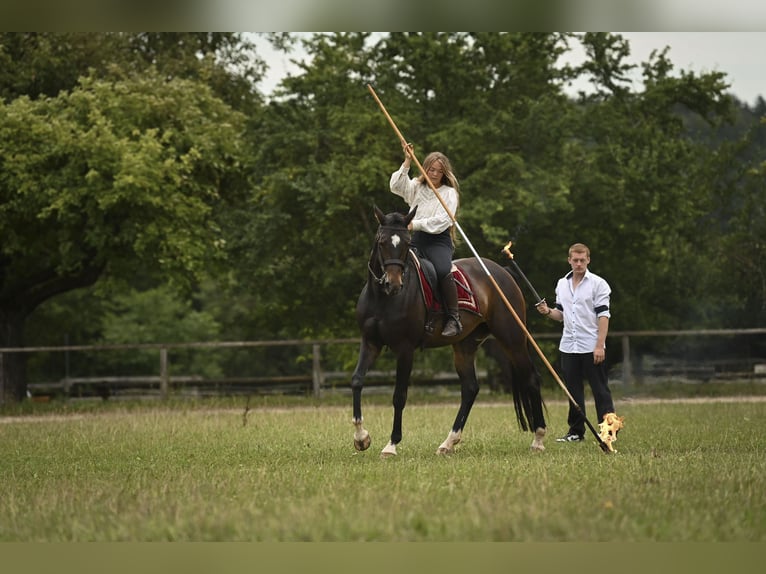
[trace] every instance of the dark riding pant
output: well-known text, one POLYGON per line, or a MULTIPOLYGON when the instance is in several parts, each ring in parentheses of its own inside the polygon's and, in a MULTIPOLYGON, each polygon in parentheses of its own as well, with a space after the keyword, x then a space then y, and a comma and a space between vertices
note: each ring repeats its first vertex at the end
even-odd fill
POLYGON ((577 434, 581 436, 585 435, 585 422, 584 418, 586 411, 585 402, 584 379, 588 380, 593 395, 599 423, 603 420, 604 415, 609 412, 614 412, 614 407, 610 389, 609 389, 606 363, 594 364, 593 353, 562 353, 560 355, 563 378, 567 389, 582 410, 582 415, 570 402, 568 417, 569 433, 577 434))
POLYGON ((416 248, 419 254, 432 262, 433 264, 439 281, 450 273, 454 249, 449 229, 439 234, 432 234, 420 231, 413 233, 411 245, 416 248))

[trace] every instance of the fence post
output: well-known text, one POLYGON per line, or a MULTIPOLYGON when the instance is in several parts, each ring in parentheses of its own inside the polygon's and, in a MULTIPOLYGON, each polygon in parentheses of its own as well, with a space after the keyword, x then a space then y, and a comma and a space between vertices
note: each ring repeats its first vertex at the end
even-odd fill
POLYGON ((629 336, 624 334, 621 338, 622 344, 622 348, 623 362, 622 366, 623 376, 623 384, 631 384, 633 381, 631 360, 630 353, 630 349, 629 336))
POLYGON ((160 347, 160 394, 163 399, 167 399, 169 394, 169 379, 168 366, 167 347, 160 347))
POLYGON ((321 394, 321 388, 324 382, 324 377, 321 369, 320 358, 320 345, 314 342, 313 347, 312 377, 313 387, 313 393, 316 398, 320 398, 321 394))

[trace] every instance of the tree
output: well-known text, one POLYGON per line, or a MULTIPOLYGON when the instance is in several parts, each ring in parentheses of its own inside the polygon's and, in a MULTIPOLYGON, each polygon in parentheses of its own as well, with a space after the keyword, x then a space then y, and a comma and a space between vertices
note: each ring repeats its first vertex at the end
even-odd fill
POLYGON ((761 115, 752 122, 741 138, 728 143, 711 168, 715 171, 717 184, 714 191, 712 212, 707 232, 714 231, 710 247, 712 260, 717 271, 710 279, 709 288, 717 297, 717 309, 725 324, 733 326, 762 326, 766 321, 766 185, 766 160, 766 115, 761 115))
POLYGON ((259 150, 255 159, 258 175, 250 208, 231 217, 233 257, 239 262, 238 284, 248 287, 255 308, 260 309, 253 330, 263 336, 291 336, 354 333, 353 310, 356 295, 364 284, 366 261, 374 232, 373 203, 388 211, 407 209, 388 189, 388 178, 403 157, 396 136, 365 86, 371 83, 405 136, 416 144, 419 157, 434 148, 459 158, 458 175, 468 195, 460 216, 479 249, 500 253, 500 237, 507 241, 507 227, 517 228, 529 206, 555 202, 564 194, 555 172, 544 167, 548 163, 555 165, 568 105, 555 81, 567 74, 553 66, 564 47, 562 35, 434 33, 386 35, 374 42, 367 34, 319 34, 305 42, 311 58, 299 74, 284 80, 277 98, 265 108, 253 136, 259 150), (495 179, 524 183, 498 187, 495 179), (516 200, 521 209, 502 209, 516 200), (518 196, 508 199, 509 186, 518 196), (544 186, 535 175, 546 175, 544 186))
POLYGON ((678 328, 700 319, 700 282, 689 277, 704 277, 710 252, 700 237, 711 209, 712 176, 708 168, 717 151, 689 137, 684 117, 696 117, 713 125, 728 120, 732 103, 726 95, 723 75, 717 72, 697 76, 684 72, 675 75, 666 50, 655 54, 643 66, 644 89, 637 92, 627 89, 624 58, 629 52, 627 42, 620 36, 608 34, 584 34, 583 42, 590 57, 581 69, 595 79, 596 91, 579 99, 575 142, 565 167, 569 175, 572 211, 554 215, 555 228, 549 232, 559 238, 559 256, 562 263, 568 244, 581 240, 593 249, 592 269, 608 278, 613 288, 614 328, 678 328))
MULTIPOLYGON (((247 156, 242 130, 245 118, 213 95, 209 87, 194 81, 161 78, 157 73, 147 72, 141 77, 113 81, 85 78, 70 92, 34 100, 24 97, 0 105, 0 232, 0 345, 7 348, 22 346, 24 320, 45 300, 70 290, 94 284, 98 279, 124 280, 136 274, 157 273, 182 287, 223 257, 222 237, 213 216, 213 207, 228 193, 236 192, 247 156)), ((25 393, 23 354, 4 354, 0 379, 0 400, 19 400, 25 393)))
POLYGON ((33 98, 58 96, 59 92, 72 90, 82 76, 117 79, 140 73, 149 68, 157 69, 168 78, 180 78, 199 81, 209 86, 214 93, 233 108, 250 114, 255 113, 263 100, 253 87, 264 74, 266 64, 255 54, 253 45, 243 34, 210 32, 150 33, 122 33, 0 33, 0 98, 9 101, 21 96, 33 98))
POLYGON ((365 261, 374 229, 372 207, 376 197, 386 197, 384 153, 390 146, 390 135, 365 86, 370 79, 367 34, 341 33, 311 37, 306 43, 313 60, 302 75, 286 79, 277 98, 266 106, 249 136, 257 145, 253 192, 245 208, 224 214, 231 260, 238 262, 233 271, 236 283, 231 292, 234 299, 247 301, 248 315, 240 319, 240 332, 246 337, 266 338, 291 337, 347 332, 352 328, 353 293, 358 291, 364 283, 364 270, 347 262, 365 261), (242 324, 250 325, 248 331, 242 332, 242 324))
MULTIPOLYGON (((501 260, 500 247, 510 238, 521 267, 542 295, 550 294, 555 279, 566 270, 566 248, 575 241, 584 241, 594 249, 593 269, 609 278, 614 288, 614 329, 708 326, 759 320, 750 310, 762 307, 763 250, 752 239, 762 237, 763 127, 753 127, 753 111, 739 109, 737 123, 727 125, 733 105, 722 73, 694 74, 675 70, 666 48, 636 68, 626 63, 630 45, 615 34, 456 33, 317 34, 304 39, 309 59, 301 63, 299 73, 284 80, 275 98, 265 105, 236 71, 248 61, 237 50, 236 35, 99 35, 120 48, 104 58, 78 35, 69 40, 75 59, 95 70, 81 85, 65 70, 0 72, 3 82, 19 81, 12 101, 1 109, 29 127, 14 131, 2 120, 3 161, 27 162, 0 176, 0 190, 14 190, 26 179, 67 193, 82 187, 79 199, 53 203, 33 193, 24 208, 42 215, 17 218, 16 226, 83 219, 83 211, 61 209, 60 203, 89 207, 93 189, 110 188, 109 169, 94 172, 101 180, 69 174, 61 167, 111 163, 156 185, 165 185, 156 170, 164 153, 203 166, 187 177, 166 172, 180 190, 192 181, 218 191, 202 200, 205 216, 176 227, 179 237, 204 233, 196 228, 204 220, 215 257, 199 245, 188 255, 193 274, 206 276, 197 291, 199 305, 212 312, 229 339, 354 335, 353 311, 374 232, 373 203, 388 211, 407 209, 388 189, 388 178, 402 158, 399 142, 365 86, 371 83, 420 158, 434 148, 452 157, 463 194, 458 219, 480 254, 501 260), (174 100, 165 93, 183 77, 192 79, 188 86, 211 85, 205 93, 244 113, 230 126, 192 117, 182 96, 174 100), (159 96, 127 97, 146 65, 161 66, 150 83, 159 96), (575 40, 582 43, 588 56, 582 65, 560 67, 558 60, 575 40), (593 90, 576 98, 564 95, 563 84, 580 77, 591 78, 593 90), (35 92, 28 101, 17 97, 42 80, 61 89, 35 92), (196 155, 196 140, 220 142, 213 154, 196 155), (642 70, 644 85, 637 91, 628 80, 634 69, 642 70), (91 97, 101 83, 123 91, 91 97), (40 146, 47 141, 59 142, 57 151, 40 146), (26 149, 13 139, 33 137, 26 149), (231 56, 217 60, 213 46, 231 56), (217 266, 225 252, 227 266, 217 266)), ((131 277, 131 287, 153 288, 165 282, 182 283, 190 274, 170 267, 153 218, 159 210, 139 193, 119 200, 142 209, 132 239, 119 227, 127 249, 111 252, 101 278, 131 277), (157 259, 154 265, 133 265, 144 252, 157 259), (150 228, 154 248, 135 241, 147 234, 150 228)), ((25 65, 64 60, 48 57, 60 35, 38 35, 40 58, 25 58, 25 65)), ((92 238, 81 239, 54 244, 67 256, 84 249, 92 238)), ((15 65, 27 52, 16 50, 7 65, 15 65)), ((550 326, 532 313, 532 328, 550 326)), ((293 37, 278 34, 276 41, 288 47, 293 37)), ((457 256, 471 255, 459 241, 457 256)), ((179 239, 174 253, 186 256, 179 239)), ((0 222, 12 212, 0 210, 0 222)), ((256 65, 245 76, 257 77, 256 65)))

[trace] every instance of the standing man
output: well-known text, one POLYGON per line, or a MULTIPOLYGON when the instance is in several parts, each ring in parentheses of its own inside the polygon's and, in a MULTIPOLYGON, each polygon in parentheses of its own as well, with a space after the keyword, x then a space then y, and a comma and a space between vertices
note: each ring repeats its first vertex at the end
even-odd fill
POLYGON ((572 271, 557 281, 555 306, 551 309, 544 300, 536 307, 540 313, 564 324, 559 348, 563 378, 568 390, 581 409, 581 414, 570 401, 568 416, 569 429, 566 435, 556 440, 559 442, 581 442, 585 437, 585 405, 584 378, 588 379, 593 395, 599 423, 607 413, 615 411, 609 386, 605 358, 605 346, 610 315, 610 287, 604 279, 589 270, 590 249, 582 243, 575 243, 569 248, 568 259, 572 271))

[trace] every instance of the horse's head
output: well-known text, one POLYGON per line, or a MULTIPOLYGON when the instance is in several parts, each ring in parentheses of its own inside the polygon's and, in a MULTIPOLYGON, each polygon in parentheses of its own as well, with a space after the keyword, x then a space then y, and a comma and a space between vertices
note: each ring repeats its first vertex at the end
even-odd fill
POLYGON ((375 216, 379 224, 370 265, 370 271, 383 288, 384 292, 388 295, 394 295, 401 291, 409 252, 411 237, 408 225, 414 217, 418 206, 413 207, 407 215, 396 213, 384 214, 378 207, 374 206, 375 216), (379 278, 374 267, 381 273, 379 278))

